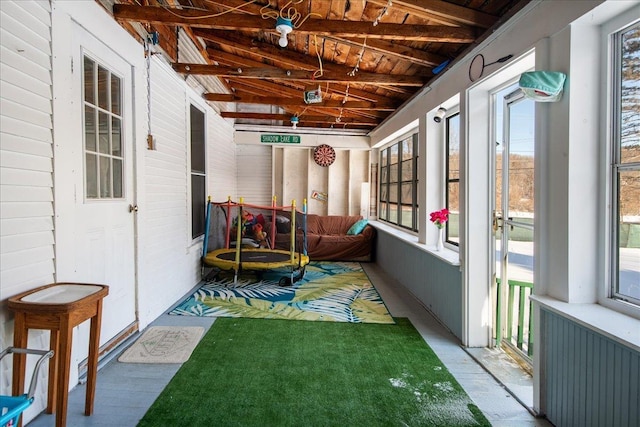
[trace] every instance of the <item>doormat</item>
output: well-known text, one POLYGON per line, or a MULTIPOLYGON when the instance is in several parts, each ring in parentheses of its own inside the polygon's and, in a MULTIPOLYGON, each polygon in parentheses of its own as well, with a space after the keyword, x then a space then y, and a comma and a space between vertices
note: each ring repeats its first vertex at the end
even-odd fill
POLYGON ((204 327, 182 327, 161 326, 148 328, 138 340, 119 357, 118 361, 125 363, 183 363, 187 361, 204 332, 204 327))

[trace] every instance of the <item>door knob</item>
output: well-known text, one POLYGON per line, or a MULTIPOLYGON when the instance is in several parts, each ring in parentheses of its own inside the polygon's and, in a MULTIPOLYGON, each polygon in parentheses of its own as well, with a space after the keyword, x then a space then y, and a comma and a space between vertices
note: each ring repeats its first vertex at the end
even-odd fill
POLYGON ((492 220, 492 224, 494 233, 498 231, 501 226, 500 221, 502 221, 502 216, 501 212, 500 212, 496 210, 493 211, 492 220))
POLYGON ((130 214, 132 212, 136 212, 138 211, 138 207, 139 206, 130 204, 129 206, 129 210, 130 214))

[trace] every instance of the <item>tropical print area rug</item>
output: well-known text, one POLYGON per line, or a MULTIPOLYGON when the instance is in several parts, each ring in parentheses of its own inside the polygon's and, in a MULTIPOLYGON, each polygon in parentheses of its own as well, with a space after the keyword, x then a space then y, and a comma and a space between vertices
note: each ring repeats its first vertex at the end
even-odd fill
POLYGON ((194 293, 169 313, 173 315, 261 318, 362 323, 395 323, 384 303, 358 262, 311 262, 306 268, 304 278, 290 286, 280 286, 278 282, 280 278, 273 272, 263 275, 262 280, 257 280, 255 275, 240 276, 235 284, 232 276, 227 278, 204 281, 194 293))

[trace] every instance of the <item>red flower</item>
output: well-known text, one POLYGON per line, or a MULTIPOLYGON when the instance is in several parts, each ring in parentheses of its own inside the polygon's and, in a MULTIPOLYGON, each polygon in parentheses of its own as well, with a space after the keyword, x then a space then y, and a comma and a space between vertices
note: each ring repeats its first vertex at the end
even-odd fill
POLYGON ((448 218, 449 212, 446 208, 441 210, 430 213, 430 221, 434 223, 438 228, 442 228, 444 225, 444 223, 448 221, 448 218))

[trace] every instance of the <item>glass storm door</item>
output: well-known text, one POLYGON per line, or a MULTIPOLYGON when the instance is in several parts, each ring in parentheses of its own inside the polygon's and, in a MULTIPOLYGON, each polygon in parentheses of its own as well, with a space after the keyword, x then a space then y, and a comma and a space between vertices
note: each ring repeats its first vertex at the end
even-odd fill
POLYGON ((496 345, 510 347, 524 355, 531 356, 533 350, 530 295, 533 288, 534 254, 534 122, 534 101, 525 98, 520 90, 505 90, 497 100, 501 104, 502 130, 502 141, 497 138, 495 157, 495 192, 496 196, 493 220, 495 237, 496 277, 496 345))

